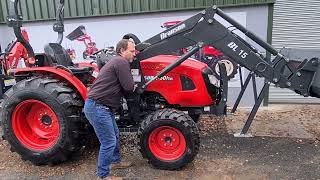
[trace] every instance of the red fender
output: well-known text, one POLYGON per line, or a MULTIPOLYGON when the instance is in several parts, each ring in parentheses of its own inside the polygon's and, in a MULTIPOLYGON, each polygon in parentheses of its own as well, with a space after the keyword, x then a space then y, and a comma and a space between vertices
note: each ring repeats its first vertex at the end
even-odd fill
POLYGON ((14 69, 14 74, 17 75, 21 75, 25 73, 33 73, 47 75, 54 75, 56 79, 64 80, 69 83, 77 90, 84 100, 86 99, 87 91, 88 91, 86 87, 77 77, 73 75, 69 72, 65 70, 54 67, 36 67, 32 68, 20 68, 14 69))

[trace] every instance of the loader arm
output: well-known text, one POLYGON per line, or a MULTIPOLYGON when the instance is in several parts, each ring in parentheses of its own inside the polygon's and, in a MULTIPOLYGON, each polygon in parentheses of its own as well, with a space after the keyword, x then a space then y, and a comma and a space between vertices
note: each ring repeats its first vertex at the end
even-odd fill
POLYGON ((53 26, 53 30, 58 33, 58 37, 56 43, 61 44, 63 40, 64 24, 64 1, 66 0, 59 0, 57 4, 58 8, 57 7, 56 18, 56 22, 53 26))
POLYGON ((161 72, 153 79, 146 83, 147 86, 154 80, 166 74, 196 52, 196 49, 208 45, 213 46, 221 51, 242 66, 259 76, 264 78, 269 82, 271 82, 282 88, 288 88, 294 90, 295 92, 304 96, 313 96, 320 97, 320 92, 312 92, 310 91, 315 73, 318 67, 318 58, 308 59, 296 66, 271 46, 265 42, 231 18, 221 10, 215 6, 213 6, 174 26, 137 45, 136 49, 141 52, 137 56, 138 61, 164 53, 174 51, 187 46, 195 46, 194 51, 186 54, 170 65, 161 72), (268 61, 252 46, 239 36, 216 20, 217 15, 225 20, 274 56, 273 61, 268 61))

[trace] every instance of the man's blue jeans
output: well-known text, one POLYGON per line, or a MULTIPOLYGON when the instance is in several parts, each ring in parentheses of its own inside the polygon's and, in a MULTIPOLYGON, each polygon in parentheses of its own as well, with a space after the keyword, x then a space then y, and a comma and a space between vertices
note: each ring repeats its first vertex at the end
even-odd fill
POLYGON ((110 170, 110 163, 118 163, 121 161, 119 145, 119 131, 115 119, 113 112, 107 107, 94 101, 94 100, 88 98, 85 103, 84 110, 85 115, 88 120, 93 127, 98 138, 100 143, 100 147, 98 161, 97 175, 102 178, 109 176, 110 170))

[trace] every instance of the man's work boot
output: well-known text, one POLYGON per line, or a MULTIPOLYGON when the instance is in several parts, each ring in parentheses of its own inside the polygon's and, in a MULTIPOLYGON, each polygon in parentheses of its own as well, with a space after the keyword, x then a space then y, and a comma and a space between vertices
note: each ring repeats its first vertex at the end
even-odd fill
POLYGON ((111 176, 107 176, 109 177, 100 178, 99 176, 97 180, 123 180, 123 178, 121 177, 111 176))
POLYGON ((120 169, 124 169, 132 166, 133 164, 131 162, 121 161, 123 162, 112 164, 111 163, 110 168, 111 170, 120 169))

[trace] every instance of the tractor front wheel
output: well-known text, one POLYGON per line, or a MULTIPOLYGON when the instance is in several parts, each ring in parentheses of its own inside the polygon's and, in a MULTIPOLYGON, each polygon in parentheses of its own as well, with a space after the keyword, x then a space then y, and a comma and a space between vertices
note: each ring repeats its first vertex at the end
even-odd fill
POLYGON ((2 108, 2 114, 1 114, 4 139, 8 141, 11 146, 11 150, 16 152, 21 155, 22 159, 29 160, 36 165, 51 164, 56 164, 65 161, 75 152, 81 149, 83 140, 82 134, 84 134, 84 124, 81 120, 80 116, 83 103, 78 93, 58 80, 49 78, 42 78, 37 77, 20 81, 5 93, 2 108))
POLYGON ((200 143, 199 132, 195 122, 191 118, 190 116, 181 111, 173 109, 163 109, 157 111, 149 116, 142 122, 140 127, 138 131, 138 138, 140 151, 143 157, 148 159, 153 166, 157 168, 171 170, 179 169, 185 166, 193 160, 197 154, 199 149, 200 143))

